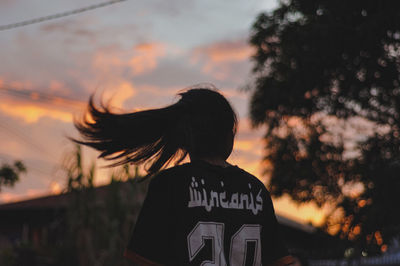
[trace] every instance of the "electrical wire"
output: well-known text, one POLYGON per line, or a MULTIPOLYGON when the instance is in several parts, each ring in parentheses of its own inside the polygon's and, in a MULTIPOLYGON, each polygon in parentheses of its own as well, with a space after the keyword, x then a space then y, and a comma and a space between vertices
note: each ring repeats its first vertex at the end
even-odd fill
MULTIPOLYGON (((45 176, 51 178, 50 183, 51 185, 51 182, 57 182, 57 181, 54 175, 55 170, 54 169, 50 171, 46 170, 44 170, 41 168, 37 167, 31 163, 31 162, 29 159, 27 163, 26 160, 26 159, 17 158, 13 156, 8 154, 0 153, 0 165, 2 165, 10 161, 10 160, 15 161, 22 161, 26 167, 28 172, 32 171, 45 176)), ((60 168, 62 166, 58 165, 55 165, 55 166, 60 168)), ((47 163, 46 161, 43 162, 47 163)))
POLYGON ((17 97, 28 99, 28 100, 42 102, 57 105, 61 104, 70 107, 81 109, 86 105, 86 103, 75 99, 66 97, 64 96, 54 95, 42 92, 23 89, 17 89, 9 87, 4 87, 0 87, 0 93, 3 93, 17 97))
MULTIPOLYGON (((61 103, 64 104, 70 108, 73 107, 81 109, 85 103, 79 101, 74 99, 60 96, 56 96, 44 93, 27 90, 20 90, 7 87, 0 87, 0 93, 2 92, 14 96, 21 97, 31 101, 38 101, 51 104, 58 105, 61 103), (34 99, 32 99, 32 95, 36 95, 34 99)), ((0 117, 0 130, 3 129, 11 135, 18 138, 27 145, 45 155, 49 159, 54 160, 54 155, 50 153, 40 145, 33 141, 32 142, 32 138, 20 130, 10 124, 5 120, 0 117)))
POLYGON ((17 129, 9 124, 4 120, 0 118, 0 127, 9 132, 12 136, 16 136, 17 137, 26 144, 31 147, 45 155, 50 159, 54 160, 54 155, 50 153, 41 146, 32 141, 31 138, 21 131, 17 129))
POLYGON ((88 6, 81 8, 55 14, 36 18, 15 23, 3 25, 0 25, 0 31, 10 30, 16 28, 39 23, 64 17, 80 13, 99 8, 111 5, 117 3, 122 2, 128 0, 111 0, 113 1, 109 1, 101 3, 88 6))

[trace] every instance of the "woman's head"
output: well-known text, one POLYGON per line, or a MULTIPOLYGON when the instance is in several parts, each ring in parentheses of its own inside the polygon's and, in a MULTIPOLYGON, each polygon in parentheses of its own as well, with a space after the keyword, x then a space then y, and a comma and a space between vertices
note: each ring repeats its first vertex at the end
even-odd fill
POLYGON ((178 128, 182 127, 183 140, 181 148, 187 151, 191 157, 195 157, 200 158, 204 157, 209 158, 219 158, 224 159, 228 158, 232 150, 233 144, 233 139, 236 132, 237 120, 235 113, 227 100, 220 93, 215 90, 200 88, 193 88, 179 94, 182 98, 175 104, 183 109, 179 118, 178 128))
POLYGON ((154 109, 124 114, 113 114, 105 105, 98 109, 90 98, 88 112, 89 116, 81 121, 75 121, 75 125, 83 137, 82 141, 75 141, 101 151, 100 157, 116 162, 111 165, 118 165, 131 162, 136 164, 150 161, 151 165, 147 172, 154 173, 174 159, 180 163, 188 153, 191 158, 208 159, 227 159, 232 151, 234 136, 236 132, 237 120, 235 113, 229 103, 213 86, 196 86, 178 94, 181 98, 176 103, 160 109, 154 109))

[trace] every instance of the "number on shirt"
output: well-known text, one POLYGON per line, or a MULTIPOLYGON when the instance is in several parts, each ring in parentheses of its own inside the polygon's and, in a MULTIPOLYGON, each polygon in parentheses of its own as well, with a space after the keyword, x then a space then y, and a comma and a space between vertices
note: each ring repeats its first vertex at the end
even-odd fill
POLYGON ((223 248, 223 244, 224 224, 222 223, 203 222, 199 222, 189 234, 187 238, 188 240, 189 256, 190 262, 194 259, 198 253, 205 245, 205 239, 210 239, 213 244, 212 257, 212 261, 204 261, 200 266, 226 266, 226 263, 223 248))
POLYGON ((242 266, 246 264, 246 259, 247 255, 248 245, 251 242, 253 242, 255 246, 254 253, 249 255, 253 255, 254 260, 252 265, 261 265, 261 245, 260 238, 261 230, 260 225, 251 225, 245 224, 234 234, 231 240, 230 253, 230 266, 242 266))
MULTIPOLYGON (((226 266, 226 262, 224 252, 224 223, 202 222, 198 222, 197 224, 187 237, 189 254, 189 260, 192 261, 205 245, 205 240, 209 238, 212 242, 212 261, 203 261, 200 266, 226 266)), ((246 263, 246 259, 253 258, 252 265, 256 266, 261 265, 261 244, 260 237, 261 229, 260 225, 250 225, 244 224, 232 237, 230 247, 230 256, 229 261, 231 266, 244 266, 246 263), (248 248, 248 244, 253 242, 255 248, 253 254, 247 254, 248 248)))

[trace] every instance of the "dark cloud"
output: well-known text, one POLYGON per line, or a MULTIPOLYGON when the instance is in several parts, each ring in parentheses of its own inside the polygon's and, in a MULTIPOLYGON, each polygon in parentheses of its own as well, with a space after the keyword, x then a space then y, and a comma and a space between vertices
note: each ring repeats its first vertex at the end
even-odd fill
POLYGON ((62 21, 46 23, 41 26, 40 29, 43 33, 61 33, 65 36, 66 34, 73 35, 77 38, 87 38, 91 40, 91 41, 95 41, 97 39, 98 31, 99 30, 94 30, 90 29, 81 23, 78 22, 73 20, 69 20, 67 21, 62 21))
POLYGON ((250 58, 252 54, 252 49, 245 39, 241 38, 236 39, 231 39, 213 42, 194 48, 191 52, 190 58, 193 63, 201 67, 202 72, 207 74, 218 80, 230 82, 233 84, 241 84, 249 74, 250 68, 250 58))

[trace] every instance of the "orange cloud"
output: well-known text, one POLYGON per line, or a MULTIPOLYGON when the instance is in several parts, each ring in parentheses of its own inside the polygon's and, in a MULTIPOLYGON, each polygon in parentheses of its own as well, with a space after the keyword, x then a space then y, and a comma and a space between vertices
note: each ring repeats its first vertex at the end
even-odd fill
POLYGON ((72 115, 74 111, 82 110, 87 103, 75 99, 66 97, 70 90, 62 82, 55 80, 50 81, 46 87, 51 91, 49 92, 45 92, 36 89, 43 85, 38 84, 34 85, 31 81, 17 80, 9 80, 0 78, 0 92, 1 96, 0 111, 10 116, 21 118, 27 123, 34 123, 43 117, 48 117, 70 123, 72 120, 72 115))
POLYGON ((143 74, 143 73, 151 71, 157 67, 157 62, 158 58, 165 56, 165 47, 163 44, 155 43, 147 43, 145 44, 141 44, 134 47, 134 54, 129 61, 129 65, 132 71, 132 74, 135 75, 143 74))
MULTIPOLYGON (((130 70, 131 76, 135 76, 147 73, 155 69, 158 65, 158 60, 166 54, 165 44, 160 43, 144 43, 135 46, 127 51, 114 46, 105 47, 97 51, 93 58, 92 67, 99 83, 104 90, 104 99, 111 99, 110 104, 115 107, 122 108, 125 101, 135 95, 137 90, 132 83, 131 80, 126 78, 126 69, 130 70)), ((92 82, 87 82, 86 88, 93 87, 92 82)))
POLYGON ((32 103, 13 101, 7 101, 0 103, 0 110, 5 113, 12 116, 16 117, 21 118, 27 123, 33 123, 37 122, 40 118, 44 117, 48 117, 70 123, 72 120, 72 114, 70 111, 58 110, 49 106, 40 105, 32 103))
POLYGON ((253 52, 252 48, 245 42, 241 40, 234 41, 228 41, 215 43, 204 47, 197 48, 194 52, 192 59, 191 57, 193 63, 197 62, 201 57, 205 56, 214 63, 229 62, 234 62, 247 60, 253 52))
POLYGON ((234 42, 232 43, 219 43, 214 46, 209 47, 206 51, 213 62, 217 63, 221 62, 225 62, 242 61, 247 59, 251 56, 252 52, 252 51, 251 47, 247 45, 243 45, 242 43, 238 42, 234 42))
POLYGON ((144 43, 135 46, 128 51, 123 50, 118 47, 111 46, 98 50, 94 56, 92 64, 95 70, 105 73, 111 73, 115 75, 115 73, 122 73, 125 68, 130 68, 133 75, 139 75, 151 71, 157 67, 159 58, 165 56, 166 52, 165 44, 159 43, 144 43))
POLYGON ((221 80, 225 79, 229 76, 231 69, 231 63, 239 63, 247 61, 249 59, 253 52, 252 48, 245 41, 241 40, 237 40, 233 41, 225 41, 216 43, 206 46, 195 49, 192 56, 190 60, 192 64, 196 64, 203 63, 202 71, 207 74, 211 74, 217 79, 221 80))
POLYGON ((107 90, 104 94, 105 99, 110 99, 110 103, 113 107, 122 108, 125 101, 126 100, 135 95, 135 90, 131 83, 130 83, 126 81, 119 81, 119 83, 115 84, 113 84, 113 90, 107 90))

